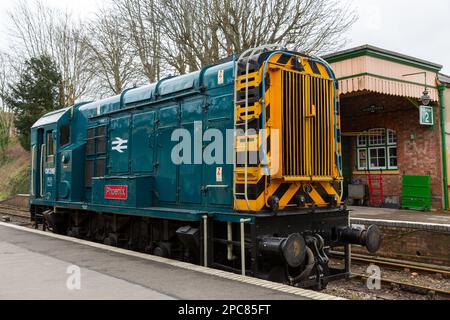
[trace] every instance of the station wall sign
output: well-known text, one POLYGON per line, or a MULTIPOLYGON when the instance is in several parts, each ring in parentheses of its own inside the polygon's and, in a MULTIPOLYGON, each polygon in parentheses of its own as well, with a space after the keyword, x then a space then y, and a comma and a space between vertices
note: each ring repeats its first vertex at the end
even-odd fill
POLYGON ((433 107, 429 106, 420 106, 420 125, 433 126, 434 124, 434 118, 433 107))

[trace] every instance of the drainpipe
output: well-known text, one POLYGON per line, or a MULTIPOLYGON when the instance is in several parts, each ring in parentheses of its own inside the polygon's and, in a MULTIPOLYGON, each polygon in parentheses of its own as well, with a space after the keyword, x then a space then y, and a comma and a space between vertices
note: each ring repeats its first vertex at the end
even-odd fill
POLYGON ((442 143, 442 158, 443 172, 444 194, 444 209, 447 210, 449 209, 449 198, 448 187, 447 164, 447 155, 446 138, 445 115, 445 107, 444 94, 446 87, 445 85, 439 85, 438 88, 439 92, 440 110, 441 129, 442 143))

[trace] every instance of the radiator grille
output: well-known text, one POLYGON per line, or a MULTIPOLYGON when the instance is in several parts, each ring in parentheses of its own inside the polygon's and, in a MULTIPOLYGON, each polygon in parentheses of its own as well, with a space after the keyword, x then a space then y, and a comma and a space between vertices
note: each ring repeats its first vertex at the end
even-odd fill
POLYGON ((332 81, 285 70, 282 73, 283 95, 282 101, 283 115, 283 176, 288 177, 331 177, 333 173, 334 155, 334 114, 332 81))

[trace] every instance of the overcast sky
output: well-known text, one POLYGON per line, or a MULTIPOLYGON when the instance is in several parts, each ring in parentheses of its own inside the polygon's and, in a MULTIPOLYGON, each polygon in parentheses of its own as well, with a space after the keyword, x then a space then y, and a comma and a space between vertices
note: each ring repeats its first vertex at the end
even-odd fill
MULTIPOLYGON (((359 20, 348 33, 349 41, 346 48, 354 47, 364 44, 370 44, 444 65, 443 73, 450 74, 450 0, 445 0, 352 0, 353 5, 359 16, 359 20)), ((77 14, 87 14, 92 13, 106 0, 44 0, 47 4, 72 11, 77 14)), ((15 0, 0 0, 0 46, 5 50, 7 44, 3 35, 7 28, 6 10, 14 6, 15 0)))

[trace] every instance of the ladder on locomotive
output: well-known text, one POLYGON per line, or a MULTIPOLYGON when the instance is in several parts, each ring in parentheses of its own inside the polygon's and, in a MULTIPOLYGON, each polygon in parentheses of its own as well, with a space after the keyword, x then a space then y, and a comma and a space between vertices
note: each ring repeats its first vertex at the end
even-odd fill
POLYGON ((233 163, 234 167, 233 192, 236 207, 238 211, 242 209, 238 205, 238 196, 243 196, 246 202, 248 211, 251 211, 248 195, 248 167, 249 163, 248 144, 248 113, 249 103, 248 99, 249 95, 249 74, 251 57, 262 52, 276 50, 281 47, 278 45, 265 45, 250 49, 241 54, 235 63, 234 72, 235 85, 234 96, 234 159, 233 163), (244 160, 244 192, 237 193, 237 183, 236 179, 237 169, 237 146, 236 142, 238 130, 244 129, 245 146, 244 153, 245 153, 244 160), (244 100, 238 100, 239 71, 240 64, 243 60, 247 59, 246 63, 245 82, 246 80, 245 91, 245 96, 244 100), (245 119, 243 123, 238 123, 239 119, 237 115, 237 110, 241 103, 245 103, 245 119))

